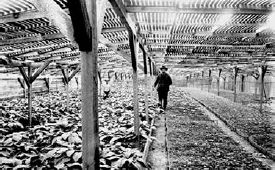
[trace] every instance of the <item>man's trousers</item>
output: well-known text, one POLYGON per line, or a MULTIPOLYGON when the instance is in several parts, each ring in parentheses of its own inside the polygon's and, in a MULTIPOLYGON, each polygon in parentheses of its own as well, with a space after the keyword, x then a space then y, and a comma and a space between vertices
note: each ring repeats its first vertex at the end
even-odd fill
POLYGON ((158 92, 159 102, 159 106, 160 106, 165 110, 167 106, 167 103, 168 91, 164 90, 166 91, 163 91, 159 90, 158 92))

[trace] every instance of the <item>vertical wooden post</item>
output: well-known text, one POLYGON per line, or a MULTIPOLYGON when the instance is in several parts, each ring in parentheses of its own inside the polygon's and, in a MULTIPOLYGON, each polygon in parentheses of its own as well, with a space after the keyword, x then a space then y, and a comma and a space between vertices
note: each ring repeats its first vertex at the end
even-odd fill
POLYGON ((66 108, 68 111, 69 105, 69 86, 68 73, 68 69, 66 68, 61 68, 62 74, 63 74, 65 87, 66 93, 66 108))
POLYGON ((223 69, 219 69, 218 77, 217 82, 218 97, 220 94, 220 78, 222 70, 223 69))
POLYGON ((256 99, 257 97, 257 93, 258 81, 259 77, 254 77, 255 79, 255 90, 254 93, 256 99))
POLYGON ((235 66, 234 69, 234 87, 233 85, 234 89, 234 102, 236 102, 237 94, 237 87, 236 87, 238 72, 239 68, 235 66))
POLYGON ((48 94, 50 91, 50 83, 49 78, 44 78, 44 79, 47 89, 48 94))
MULTIPOLYGON (((29 116, 29 124, 31 128, 32 125, 32 82, 29 82, 28 93, 28 102, 29 116)), ((28 77, 32 77, 32 70, 31 66, 28 66, 28 77)))
POLYGON ((145 94, 145 108, 146 120, 149 124, 148 106, 148 90, 150 87, 149 88, 148 83, 147 68, 147 58, 146 53, 143 49, 143 62, 144 66, 145 82, 145 86, 144 90, 145 94))
POLYGON ((150 58, 148 58, 148 60, 150 75, 149 83, 150 89, 149 87, 150 91, 150 97, 152 101, 153 98, 153 77, 152 66, 152 62, 150 58))
POLYGON ((245 81, 245 76, 243 74, 241 77, 241 92, 244 92, 245 91, 244 87, 245 89, 244 79, 245 81))
POLYGON ((204 71, 202 71, 201 86, 201 90, 203 90, 204 78, 204 71))
POLYGON ((190 85, 188 86, 192 87, 192 75, 190 73, 189 78, 189 83, 190 85))
POLYGON ((56 76, 55 78, 55 83, 56 91, 58 91, 58 86, 57 81, 58 83, 57 79, 58 80, 56 76))
POLYGON ((23 79, 24 87, 24 98, 27 98, 27 92, 26 83, 23 79))
POLYGON ((223 78, 224 83, 223 81, 224 84, 223 87, 225 91, 226 87, 226 77, 223 78))
POLYGON ((75 80, 77 85, 77 89, 79 89, 79 86, 78 77, 75 77, 75 80))
POLYGON ((208 92, 210 92, 210 90, 212 82, 212 76, 211 78, 212 71, 213 70, 209 69, 209 79, 208 88, 208 92))
POLYGON ((264 88, 264 78, 267 70, 267 66, 266 65, 262 65, 261 68, 261 77, 260 75, 261 79, 260 96, 260 113, 263 113, 263 102, 264 88))
POLYGON ((84 170, 95 170, 100 169, 99 164, 100 166, 99 157, 100 159, 99 150, 99 143, 98 120, 98 83, 97 76, 98 72, 97 67, 97 58, 98 38, 97 23, 98 25, 97 16, 97 1, 95 0, 92 1, 88 0, 68 0, 68 5, 74 29, 75 39, 79 45, 79 48, 81 52, 81 76, 82 118, 82 162, 84 170))
POLYGON ((99 169, 99 150, 98 121, 98 116, 97 81, 97 53, 95 49, 98 45, 94 44, 95 48, 90 52, 81 52, 81 88, 82 94, 81 92, 82 100, 82 152, 83 164, 85 168, 83 169, 99 169), (98 168, 92 168, 96 166, 98 168))
POLYGON ((66 99, 67 111, 69 108, 69 100, 70 102, 69 95, 69 82, 67 82, 66 85, 66 99))
POLYGON ((24 98, 27 98, 27 90, 26 86, 26 84, 27 86, 26 81, 23 81, 25 87, 24 90, 24 98))
MULTIPOLYGON (((134 131, 135 135, 139 136, 139 125, 140 123, 138 110, 138 85, 137 68, 137 63, 136 58, 137 60, 137 54, 139 46, 138 47, 137 41, 134 36, 131 30, 129 30, 129 42, 131 54, 131 58, 133 73, 133 95, 134 113, 134 131)), ((139 142, 138 140, 137 142, 139 142)))
MULTIPOLYGON (((102 83, 101 74, 99 70, 98 72, 98 79, 100 84, 99 87, 99 96, 103 95, 102 94, 102 83)), ((116 75, 116 74, 115 73, 115 75, 116 75)), ((117 78, 117 77, 116 76, 116 78, 117 78)))

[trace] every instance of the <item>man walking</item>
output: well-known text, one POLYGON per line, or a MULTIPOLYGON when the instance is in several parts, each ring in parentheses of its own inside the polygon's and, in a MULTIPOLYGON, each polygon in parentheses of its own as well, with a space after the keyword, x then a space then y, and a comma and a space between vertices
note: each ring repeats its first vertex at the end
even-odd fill
POLYGON ((164 66, 163 66, 160 68, 161 72, 157 77, 157 78, 154 84, 154 87, 157 88, 159 100, 159 104, 158 104, 162 109, 166 110, 167 104, 167 98, 169 90, 169 86, 172 84, 172 80, 168 73, 165 72, 169 69, 164 66))

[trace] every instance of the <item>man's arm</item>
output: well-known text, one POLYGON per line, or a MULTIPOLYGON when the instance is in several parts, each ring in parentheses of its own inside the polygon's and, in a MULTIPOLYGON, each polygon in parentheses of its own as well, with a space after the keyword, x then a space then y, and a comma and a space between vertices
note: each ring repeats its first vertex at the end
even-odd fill
POLYGON ((169 79, 169 85, 172 85, 172 80, 170 76, 171 75, 168 75, 169 79))
POLYGON ((158 75, 154 84, 154 87, 156 87, 159 82, 159 77, 158 75))

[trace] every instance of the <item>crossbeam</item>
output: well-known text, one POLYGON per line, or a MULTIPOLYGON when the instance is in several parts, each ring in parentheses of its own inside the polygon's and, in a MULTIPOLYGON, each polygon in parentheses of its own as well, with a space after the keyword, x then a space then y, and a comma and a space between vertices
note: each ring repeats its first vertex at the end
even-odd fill
POLYGON ((133 35, 135 39, 136 38, 139 44, 139 47, 144 49, 144 45, 138 34, 137 30, 138 28, 135 23, 134 23, 129 15, 128 13, 127 15, 127 11, 124 5, 121 0, 109 0, 109 1, 116 13, 120 18, 121 22, 125 24, 125 26, 130 34, 130 31, 133 35))
MULTIPOLYGON (((184 46, 189 47, 202 47, 200 46, 209 47, 220 47, 218 48, 224 47, 224 48, 226 47, 231 48, 235 47, 236 48, 263 48, 266 46, 264 45, 243 45, 239 46, 233 45, 217 45, 219 46, 212 44, 169 44, 167 45, 170 46, 179 46, 186 47, 184 46)), ((166 46, 167 44, 163 43, 149 43, 146 45, 157 46, 166 46)))
POLYGON ((16 19, 13 14, 4 16, 1 16, 0 21, 0 23, 15 22, 21 21, 29 19, 38 18, 42 18, 46 16, 44 15, 37 10, 31 10, 33 11, 29 11, 18 13, 18 17, 16 19))
POLYGON ((210 8, 192 8, 192 9, 185 7, 182 8, 178 7, 166 7, 140 6, 133 6, 129 7, 126 7, 126 12, 129 13, 173 13, 177 12, 182 13, 201 13, 206 14, 204 13, 211 14, 219 14, 232 13, 232 12, 235 14, 253 14, 266 15, 273 11, 272 10, 272 9, 246 8, 230 9, 232 8, 214 8, 216 9, 210 8))

